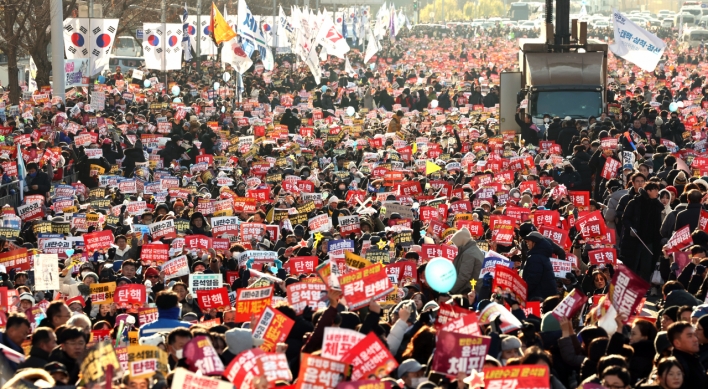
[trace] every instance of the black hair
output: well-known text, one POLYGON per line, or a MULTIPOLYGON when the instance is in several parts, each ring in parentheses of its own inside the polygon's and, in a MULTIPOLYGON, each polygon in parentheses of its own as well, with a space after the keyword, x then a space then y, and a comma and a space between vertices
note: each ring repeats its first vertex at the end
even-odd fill
POLYGON ((618 377, 622 381, 625 386, 629 386, 631 384, 630 375, 627 369, 623 367, 617 366, 610 366, 602 371, 602 378, 603 378, 609 375, 613 375, 618 377))
POLYGON ((6 326, 7 329, 18 326, 25 325, 29 327, 30 327, 30 323, 26 316, 24 314, 20 313, 11 313, 7 319, 6 326))
POLYGON ((177 337, 189 338, 193 338, 192 331, 191 333, 189 329, 183 327, 179 327, 174 329, 168 334, 167 341, 167 345, 171 345, 175 343, 177 337))
POLYGON ((179 296, 174 292, 170 290, 165 290, 158 292, 155 302, 158 309, 163 310, 171 309, 177 307, 179 303, 179 296))
POLYGON ((667 331, 667 336, 670 344, 674 347, 673 340, 678 339, 684 330, 693 326, 687 322, 678 321, 673 323, 669 327, 667 331))
POLYGON ((62 344, 70 340, 81 338, 81 339, 86 340, 86 335, 81 328, 74 326, 63 326, 62 330, 58 334, 57 339, 57 343, 62 344))
POLYGON ((55 332, 49 327, 39 327, 33 333, 31 339, 32 347, 37 347, 51 340, 50 334, 55 332))

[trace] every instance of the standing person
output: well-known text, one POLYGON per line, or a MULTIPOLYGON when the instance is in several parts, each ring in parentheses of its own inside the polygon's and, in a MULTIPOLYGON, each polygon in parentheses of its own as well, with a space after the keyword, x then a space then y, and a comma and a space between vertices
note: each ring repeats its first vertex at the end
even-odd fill
POLYGON ((639 190, 639 194, 628 203, 622 218, 623 232, 621 255, 624 264, 648 282, 654 270, 656 261, 661 250, 660 244, 661 213, 664 207, 658 199, 660 187, 658 183, 650 182, 639 190))
POLYGON ((521 137, 523 141, 524 139, 526 145, 532 144, 530 145, 538 146, 539 142, 538 134, 538 130, 534 124, 533 124, 531 115, 526 113, 520 109, 516 111, 518 113, 515 117, 516 123, 520 126, 521 130, 521 137))
POLYGON ((522 278, 527 282, 528 288, 528 297, 529 301, 542 301, 551 296, 558 294, 556 287, 555 277, 550 259, 550 257, 553 253, 553 249, 549 241, 543 235, 535 231, 528 234, 524 239, 529 249, 528 254, 528 258, 522 272, 522 278))
POLYGON ((705 369, 701 364, 697 356, 699 349, 699 342, 694 329, 690 323, 678 321, 672 324, 668 327, 667 336, 670 343, 673 346, 672 355, 682 366, 685 378, 680 389, 699 388, 705 388, 708 383, 708 379, 705 369))
MULTIPOLYGON (((4 331, 0 333, 0 344, 14 351, 24 355, 24 351, 22 345, 24 341, 30 333, 30 324, 27 318, 22 314, 12 313, 7 319, 4 331)), ((7 360, 8 364, 13 373, 18 369, 18 364, 8 359, 7 360)))
MULTIPOLYGON (((484 255, 477 245, 476 241, 472 237, 470 231, 465 226, 454 234, 451 240, 458 249, 458 253, 456 257, 452 262, 457 272, 457 279, 453 287, 450 291, 451 294, 465 294, 471 291, 470 284, 470 280, 477 280, 481 271, 484 259, 484 255)), ((483 282, 477 282, 475 289, 479 294, 483 282)))
POLYGON ((49 176, 43 171, 39 169, 37 163, 29 163, 26 167, 27 173, 25 180, 26 188, 24 192, 25 195, 32 195, 36 194, 45 195, 51 190, 51 182, 49 176))

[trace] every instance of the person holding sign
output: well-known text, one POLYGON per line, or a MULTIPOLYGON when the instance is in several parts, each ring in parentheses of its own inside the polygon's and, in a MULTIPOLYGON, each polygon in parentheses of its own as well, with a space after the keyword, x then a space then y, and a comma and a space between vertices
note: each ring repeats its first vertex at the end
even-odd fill
POLYGON ((27 173, 25 180, 26 187, 24 193, 25 196, 30 195, 40 195, 45 196, 51 190, 51 182, 48 174, 43 171, 41 171, 36 163, 29 163, 26 167, 27 173))
POLYGON ((550 259, 553 249, 547 238, 535 231, 528 234, 524 239, 528 248, 529 248, 527 261, 522 272, 522 277, 528 286, 528 297, 529 301, 533 301, 538 300, 542 301, 548 297, 555 295, 557 292, 555 285, 555 277, 550 259))

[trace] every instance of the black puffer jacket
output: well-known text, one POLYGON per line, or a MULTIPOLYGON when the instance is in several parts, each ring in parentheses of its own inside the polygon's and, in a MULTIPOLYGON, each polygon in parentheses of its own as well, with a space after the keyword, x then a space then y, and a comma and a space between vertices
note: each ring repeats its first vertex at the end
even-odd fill
POLYGON ((576 186, 576 190, 587 191, 591 191, 591 180, 592 170, 589 164, 591 156, 585 151, 580 151, 575 154, 571 160, 572 165, 580 176, 580 184, 576 186))

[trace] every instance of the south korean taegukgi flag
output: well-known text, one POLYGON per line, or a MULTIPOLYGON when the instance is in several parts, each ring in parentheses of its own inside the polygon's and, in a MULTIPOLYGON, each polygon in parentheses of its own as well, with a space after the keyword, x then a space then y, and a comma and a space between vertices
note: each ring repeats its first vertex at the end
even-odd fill
POLYGON ((177 70, 181 69, 182 51, 182 43, 183 26, 177 23, 165 25, 166 37, 164 46, 165 54, 165 70, 177 70))
POLYGON ((163 68, 165 59, 164 53, 165 27, 167 26, 160 23, 144 23, 143 28, 143 46, 145 65, 147 69, 164 70, 163 68))
POLYGON ((190 30, 190 43, 196 53, 197 41, 197 36, 196 29, 199 28, 201 33, 200 40, 200 51, 197 55, 217 55, 217 49, 213 42, 211 35, 210 23, 211 15, 201 15, 199 23, 197 23, 197 15, 189 15, 187 20, 189 24, 195 27, 194 34, 193 36, 190 30))
POLYGON ((92 76, 103 71, 106 66, 108 66, 110 53, 115 40, 116 33, 118 28, 119 19, 90 19, 90 29, 89 33, 90 51, 90 70, 89 75, 92 76))
POLYGON ((89 30, 90 24, 88 18, 68 18, 64 20, 63 27, 64 44, 66 57, 68 59, 88 58, 90 53, 89 46, 89 30))

